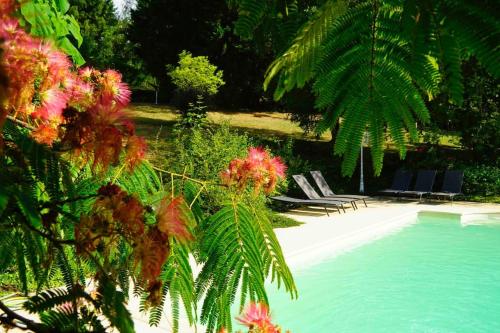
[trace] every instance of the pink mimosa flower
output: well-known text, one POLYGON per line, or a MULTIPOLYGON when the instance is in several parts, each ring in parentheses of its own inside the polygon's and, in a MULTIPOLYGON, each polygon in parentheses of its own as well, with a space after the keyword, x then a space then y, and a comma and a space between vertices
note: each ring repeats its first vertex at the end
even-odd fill
POLYGON ((269 163, 273 169, 276 173, 276 175, 280 177, 280 178, 284 178, 286 173, 287 167, 284 163, 280 157, 275 157, 271 159, 270 159, 269 163))
POLYGON ((32 137, 39 143, 51 146, 58 136, 58 130, 49 124, 42 124, 36 128, 31 134, 32 137))
POLYGON ((15 10, 18 5, 16 1, 10 0, 1 0, 0 3, 0 17, 9 15, 15 10))
POLYGON ((122 79, 121 74, 116 71, 112 70, 106 70, 103 74, 101 79, 102 89, 102 98, 104 103, 110 103, 114 101, 120 105, 124 106, 128 104, 130 100, 131 93, 127 85, 121 81, 122 79))
POLYGON ((269 153, 260 147, 251 147, 248 152, 247 156, 244 160, 240 159, 235 159, 231 161, 227 170, 223 171, 220 175, 223 183, 229 186, 235 185, 238 190, 243 190, 251 179, 253 184, 255 193, 257 193, 263 188, 266 194, 270 193, 274 190, 279 178, 285 178, 286 166, 279 157, 270 157, 269 153))
POLYGON ((54 84, 65 81, 67 78, 72 76, 71 71, 70 73, 71 64, 67 56, 63 53, 59 51, 54 51, 53 47, 49 47, 47 55, 47 60, 48 72, 47 79, 49 82, 49 84, 54 84))
POLYGON ((0 20, 0 38, 7 40, 13 38, 16 34, 18 30, 18 20, 14 19, 7 18, 5 19, 0 20))
POLYGON ((69 88, 69 92, 70 96, 68 104, 74 107, 81 108, 87 108, 91 106, 94 102, 94 90, 91 84, 83 81, 80 77, 75 77, 71 83, 71 87, 69 88))
POLYGON ((79 76, 83 79, 87 81, 91 79, 93 73, 93 69, 90 67, 84 67, 79 70, 79 76))
POLYGON ((122 144, 123 136, 121 132, 116 127, 112 126, 107 126, 107 127, 99 129, 94 142, 94 157, 93 168, 95 168, 99 165, 106 169, 108 166, 117 164, 119 160, 120 153, 122 149, 122 144))
POLYGON ((134 135, 134 126, 126 122, 124 107, 130 100, 131 93, 127 85, 122 80, 122 76, 118 71, 108 70, 103 72, 87 67, 75 71, 69 57, 49 41, 29 35, 20 27, 17 19, 12 17, 12 13, 21 1, 7 0, 0 0, 0 39, 2 39, 2 55, 0 62, 9 81, 3 101, 0 126, 8 114, 22 119, 36 127, 31 136, 39 142, 49 145, 59 138, 62 145, 71 150, 74 156, 81 157, 87 161, 93 161, 93 169, 105 170, 109 165, 118 163, 122 152, 126 148, 125 161, 128 167, 132 169, 145 157, 146 147, 145 140, 134 135))
POLYGON ((61 118, 62 112, 67 105, 68 97, 59 87, 53 87, 40 93, 40 98, 41 106, 36 109, 32 116, 36 118, 40 118, 44 120, 56 120, 61 118))
POLYGON ((126 147, 126 153, 125 160, 130 170, 132 170, 145 158, 146 154, 147 145, 145 139, 135 135, 131 135, 128 139, 126 147))
POLYGON ((269 156, 267 152, 261 147, 251 147, 248 152, 248 159, 251 161, 257 162, 261 162, 268 158, 269 156))
POLYGON ((240 316, 236 318, 240 323, 246 326, 250 329, 259 329, 259 332, 266 333, 273 333, 278 332, 278 329, 272 324, 270 314, 267 306, 263 303, 250 303, 244 311, 240 316))

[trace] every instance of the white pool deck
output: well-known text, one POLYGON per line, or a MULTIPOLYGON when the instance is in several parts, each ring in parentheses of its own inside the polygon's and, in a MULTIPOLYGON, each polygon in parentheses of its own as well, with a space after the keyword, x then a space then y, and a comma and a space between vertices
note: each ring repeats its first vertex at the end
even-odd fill
MULTIPOLYGON (((398 230, 414 222, 419 212, 427 211, 469 215, 478 214, 500 213, 500 204, 489 204, 469 202, 456 202, 452 203, 443 201, 421 202, 389 199, 383 198, 375 198, 367 200, 367 208, 362 203, 358 203, 359 209, 355 210, 351 208, 346 209, 346 213, 341 213, 331 210, 328 217, 322 208, 308 207, 290 210, 285 215, 304 223, 296 227, 274 229, 280 242, 284 254, 292 272, 344 251, 346 251, 398 230)), ((159 327, 152 328, 147 325, 147 317, 137 312, 138 305, 135 300, 131 299, 130 309, 132 309, 137 332, 171 332, 171 323, 169 319, 169 309, 165 309, 165 315, 159 327)), ((181 320, 180 327, 180 332, 186 333, 197 332, 194 328, 189 326, 185 320, 181 320)), ((204 332, 202 328, 198 328, 198 332, 204 332)))
MULTIPOLYGON (((304 223, 298 227, 274 229, 279 240, 288 264, 293 272, 341 252, 346 251, 398 230, 414 222, 419 212, 438 212, 458 214, 464 217, 493 213, 500 214, 500 204, 491 204, 467 202, 432 202, 400 201, 382 198, 367 199, 368 208, 361 203, 358 204, 359 209, 355 210, 348 208, 345 213, 340 214, 332 210, 329 217, 322 208, 307 207, 293 210, 283 214, 304 223)), ((139 298, 131 296, 129 303, 129 308, 134 319, 136 332, 143 333, 172 332, 172 323, 170 319, 170 310, 168 306, 164 309, 164 315, 158 327, 148 327, 148 316, 139 312, 139 298)), ((181 317, 179 331, 183 333, 204 332, 203 328, 189 327, 187 320, 181 317)))

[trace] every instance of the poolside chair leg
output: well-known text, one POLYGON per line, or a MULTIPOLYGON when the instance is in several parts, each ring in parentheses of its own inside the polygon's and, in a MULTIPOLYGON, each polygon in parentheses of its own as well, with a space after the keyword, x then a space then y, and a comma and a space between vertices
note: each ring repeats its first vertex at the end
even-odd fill
POLYGON ((365 205, 366 208, 367 206, 365 199, 362 199, 365 205))
POLYGON ((328 217, 330 216, 328 211, 326 207, 324 207, 326 213, 328 217))
POLYGON ((344 206, 342 204, 341 207, 344 213, 346 212, 344 206))
POLYGON ((354 211, 355 210, 357 209, 357 206, 355 202, 353 201, 352 200, 351 205, 354 211))

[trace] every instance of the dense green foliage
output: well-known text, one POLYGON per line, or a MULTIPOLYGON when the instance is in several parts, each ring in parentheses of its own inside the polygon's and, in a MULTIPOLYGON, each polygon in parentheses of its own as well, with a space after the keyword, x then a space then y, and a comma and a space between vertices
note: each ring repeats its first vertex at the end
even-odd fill
POLYGON ((474 159, 489 163, 496 164, 492 156, 498 156, 500 153, 500 137, 498 134, 500 131, 500 99, 499 95, 500 87, 500 79, 496 79, 487 72, 483 67, 479 65, 475 59, 471 59, 463 64, 462 69, 464 76, 464 101, 462 106, 451 104, 445 96, 440 96, 430 103, 429 107, 432 113, 435 125, 441 129, 449 130, 458 132, 460 136, 460 142, 463 148, 473 153, 474 159))
MULTIPOLYGON (((279 77, 275 94, 276 99, 295 87, 301 87, 309 80, 314 79, 314 89, 317 96, 316 107, 323 110, 324 116, 318 130, 333 129, 342 118, 335 146, 335 154, 344 155, 343 174, 352 174, 356 165, 364 132, 369 131, 373 165, 377 174, 381 172, 385 136, 387 131, 397 146, 402 157, 406 154, 406 134, 416 139, 416 122, 427 123, 430 116, 424 102, 444 90, 453 102, 459 105, 463 102, 463 86, 461 68, 461 61, 473 54, 489 72, 496 76, 500 75, 498 42, 499 36, 498 4, 494 2, 430 1, 358 1, 354 3, 330 0, 324 3, 307 22, 298 30, 292 43, 270 66, 267 73, 266 86, 275 77, 279 77)), ((250 36, 266 16, 277 14, 266 10, 267 2, 256 0, 231 1, 240 9, 240 21, 236 24, 241 35, 250 36)))
MULTIPOLYGON (((234 133, 227 124, 220 127, 212 128, 207 127, 190 130, 184 130, 180 132, 174 145, 176 150, 173 168, 180 173, 186 172, 196 178, 203 179, 216 183, 220 181, 219 173, 227 168, 231 160, 235 157, 241 157, 245 155, 248 148, 252 143, 251 139, 247 135, 234 133)), ((223 203, 229 199, 229 195, 225 188, 217 186, 213 186, 208 196, 203 195, 201 199, 204 210, 209 212, 213 212, 222 207, 223 203)))
POLYGON ((463 192, 469 196, 500 196, 500 167, 481 165, 469 166, 464 167, 464 185, 463 192))
POLYGON ((70 7, 68 0, 35 0, 22 3, 20 12, 30 33, 35 36, 47 38, 52 40, 71 57, 77 65, 81 65, 86 62, 80 53, 77 47, 81 46, 83 39, 78 22, 75 19, 68 11, 70 7))
MULTIPOLYGON (((186 172, 176 173, 153 167, 144 159, 145 143, 135 132, 134 124, 124 115, 130 93, 120 74, 112 70, 100 71, 88 68, 78 71, 62 52, 51 45, 38 52, 44 41, 30 37, 19 28, 8 34, 5 50, 12 62, 0 59, 0 226, 0 272, 16 272, 24 299, 21 307, 36 319, 18 313, 20 306, 11 307, 0 298, 0 323, 5 326, 40 332, 134 332, 134 322, 127 304, 131 295, 141 298, 141 310, 149 313, 151 326, 160 323, 166 302, 171 302, 172 331, 178 332, 180 311, 184 310, 191 325, 201 322, 208 324, 207 332, 219 331, 224 327, 231 330, 232 306, 237 296, 242 299, 241 308, 246 300, 267 303, 265 280, 275 281, 295 298, 297 291, 268 217, 245 194, 252 183, 257 205, 265 198, 261 192, 271 193, 286 167, 276 158, 254 159, 247 150, 250 166, 246 179, 256 180, 240 182, 231 174, 219 186, 232 195, 211 212, 200 209, 200 195, 214 186, 212 181, 190 177, 186 172), (192 270, 192 258, 202 271, 196 278, 192 270), (16 73, 17 68, 36 70, 16 73), (20 36, 25 39, 21 44, 14 38, 20 36), (202 309, 196 307, 201 301, 202 309)), ((0 18, 11 18, 17 7, 1 5, 0 18)), ((51 7, 55 16, 60 8, 51 7)), ((228 166, 221 166, 215 177, 228 166)))
MULTIPOLYGON (((217 211, 227 202, 231 200, 231 194, 224 188, 217 185, 220 181, 220 172, 228 167, 230 161, 235 157, 241 157, 245 155, 249 146, 265 143, 260 141, 256 138, 252 138, 246 134, 240 134, 230 128, 228 123, 221 126, 213 127, 204 126, 191 129, 185 129, 179 132, 177 139, 174 145, 176 147, 174 167, 179 173, 185 172, 199 179, 204 179, 216 185, 208 185, 210 190, 200 195, 200 205, 204 211, 208 213, 217 211)), ((255 209, 264 213, 274 227, 285 227, 297 225, 297 222, 285 218, 272 212, 266 205, 266 199, 264 195, 255 196, 252 190, 248 190, 243 197, 244 201, 252 204, 255 209)), ((279 143, 274 145, 273 150, 276 154, 282 157, 289 168, 288 176, 298 170, 302 171, 301 159, 293 156, 291 149, 291 140, 281 148, 279 143)), ((287 191, 288 180, 279 185, 279 191, 287 191)))
POLYGON ((118 41, 123 38, 123 34, 120 30, 112 0, 70 0, 71 6, 69 12, 79 23, 83 41, 79 49, 89 65, 102 69, 116 66, 113 61, 122 51, 117 49, 118 41))

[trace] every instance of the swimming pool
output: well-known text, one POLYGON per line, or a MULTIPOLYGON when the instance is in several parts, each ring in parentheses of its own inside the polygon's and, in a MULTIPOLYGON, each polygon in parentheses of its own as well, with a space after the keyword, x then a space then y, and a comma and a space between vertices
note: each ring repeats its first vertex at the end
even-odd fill
POLYGON ((294 333, 429 332, 500 332, 500 222, 497 217, 483 216, 479 219, 433 213, 429 214, 419 214, 417 221, 400 231, 304 269, 295 271, 294 275, 299 292, 299 300, 292 301, 284 292, 270 289, 270 303, 274 321, 294 333))

